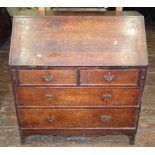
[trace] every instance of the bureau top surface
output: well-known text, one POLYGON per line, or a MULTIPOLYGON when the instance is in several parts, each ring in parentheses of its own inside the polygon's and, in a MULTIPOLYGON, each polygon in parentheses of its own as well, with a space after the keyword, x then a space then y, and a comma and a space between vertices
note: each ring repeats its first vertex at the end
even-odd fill
POLYGON ((9 64, 13 66, 145 66, 148 64, 148 60, 146 42, 144 22, 143 16, 141 16, 137 13, 129 12, 123 12, 123 15, 115 14, 93 14, 56 14, 52 16, 18 16, 14 17, 13 23, 13 27, 10 53, 9 64))

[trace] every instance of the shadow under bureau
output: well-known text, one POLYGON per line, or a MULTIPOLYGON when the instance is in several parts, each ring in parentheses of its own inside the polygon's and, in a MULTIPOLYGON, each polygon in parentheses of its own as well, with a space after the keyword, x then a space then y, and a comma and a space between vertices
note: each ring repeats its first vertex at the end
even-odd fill
POLYGON ((107 12, 102 15, 101 13, 80 13, 75 12, 63 13, 55 13, 51 16, 38 16, 34 17, 28 16, 16 16, 13 20, 13 26, 10 56, 9 62, 11 66, 12 82, 14 93, 15 102, 20 134, 22 142, 25 142, 25 137, 33 134, 48 134, 57 135, 80 136, 94 136, 110 134, 123 134, 129 136, 129 143, 134 145, 135 136, 137 129, 143 91, 148 61, 147 54, 144 21, 143 16, 135 12, 107 12))

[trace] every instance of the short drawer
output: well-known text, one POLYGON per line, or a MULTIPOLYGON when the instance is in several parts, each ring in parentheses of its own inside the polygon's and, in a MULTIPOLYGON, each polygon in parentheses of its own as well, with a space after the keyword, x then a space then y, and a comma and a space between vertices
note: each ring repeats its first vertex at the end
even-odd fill
POLYGON ((138 110, 134 108, 124 108, 118 109, 120 108, 109 109, 105 108, 107 109, 19 109, 19 115, 22 129, 23 128, 109 128, 107 127, 112 128, 118 127, 116 128, 131 127, 135 127, 136 118, 138 110))
POLYGON ((76 85, 77 81, 77 75, 76 70, 19 70, 18 72, 19 84, 23 85, 27 85, 31 84, 36 85, 76 85))
POLYGON ((136 86, 138 81, 139 70, 137 69, 123 69, 118 70, 112 69, 108 70, 100 69, 91 69, 87 70, 81 70, 81 77, 80 81, 81 85, 113 85, 132 85, 136 86))
POLYGON ((57 88, 37 87, 17 87, 16 89, 16 93, 18 106, 129 106, 138 105, 140 94, 140 89, 138 88, 82 88, 78 87, 74 88, 57 88))

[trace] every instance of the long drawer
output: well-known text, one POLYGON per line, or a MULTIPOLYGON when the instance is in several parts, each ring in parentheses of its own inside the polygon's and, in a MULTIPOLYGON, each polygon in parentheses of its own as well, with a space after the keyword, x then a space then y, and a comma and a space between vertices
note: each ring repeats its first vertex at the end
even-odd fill
POLYGON ((72 69, 64 70, 59 69, 59 70, 54 69, 52 70, 18 70, 19 82, 20 85, 76 85, 77 83, 77 71, 72 69))
POLYGON ((137 112, 138 110, 134 108, 124 108, 118 109, 120 108, 115 108, 113 109, 19 109, 19 114, 21 126, 23 128, 109 128, 107 127, 113 128, 117 127, 121 128, 126 127, 135 127, 136 118, 137 112))
POLYGON ((136 86, 138 82, 139 70, 137 69, 124 69, 120 70, 116 69, 108 69, 110 70, 102 69, 89 69, 85 70, 81 70, 81 77, 80 81, 81 85, 108 85, 108 86, 112 85, 116 86, 119 85, 123 86, 124 85, 136 86))
POLYGON ((16 91, 17 102, 18 106, 130 106, 137 105, 139 101, 140 93, 140 88, 88 88, 83 88, 79 87, 73 88, 62 88, 56 87, 58 88, 40 87, 16 87, 15 91, 16 91))

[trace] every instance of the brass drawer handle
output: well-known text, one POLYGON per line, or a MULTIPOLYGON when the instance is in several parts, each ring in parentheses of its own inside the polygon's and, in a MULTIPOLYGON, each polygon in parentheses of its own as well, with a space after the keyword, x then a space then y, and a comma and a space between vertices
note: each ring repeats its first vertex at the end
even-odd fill
POLYGON ((103 100, 111 100, 112 98, 112 94, 103 94, 102 97, 103 100))
POLYGON ((45 99, 49 100, 53 99, 53 94, 45 94, 45 99))
POLYGON ((50 116, 46 116, 46 119, 50 122, 51 122, 56 118, 54 116, 48 115, 50 116))
POLYGON ((43 80, 47 82, 50 82, 53 78, 54 77, 50 74, 47 74, 43 75, 43 80))
POLYGON ((109 81, 110 81, 114 80, 115 76, 116 75, 111 75, 111 73, 109 71, 107 75, 104 75, 104 80, 109 81))
POLYGON ((105 121, 107 121, 111 119, 113 117, 106 115, 101 115, 100 118, 100 120, 104 122, 105 121))

